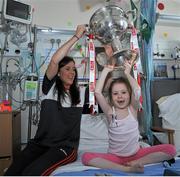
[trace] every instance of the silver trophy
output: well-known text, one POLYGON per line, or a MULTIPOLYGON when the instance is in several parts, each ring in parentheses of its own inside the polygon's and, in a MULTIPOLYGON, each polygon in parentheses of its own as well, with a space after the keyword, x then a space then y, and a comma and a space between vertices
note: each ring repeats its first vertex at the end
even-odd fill
POLYGON ((118 68, 124 69, 123 65, 125 59, 130 60, 134 60, 134 63, 137 59, 137 55, 136 57, 132 57, 133 52, 130 48, 130 33, 127 33, 128 29, 132 26, 132 22, 136 19, 136 11, 129 11, 125 12, 123 9, 118 6, 112 5, 108 5, 110 6, 106 6, 99 9, 94 13, 90 19, 89 25, 90 31, 95 37, 95 39, 98 39, 102 44, 107 45, 111 45, 113 51, 113 55, 109 58, 106 54, 105 52, 100 52, 102 53, 97 54, 96 59, 97 63, 102 66, 109 64, 115 64, 115 67, 118 68), (131 16, 131 21, 130 19, 131 16))

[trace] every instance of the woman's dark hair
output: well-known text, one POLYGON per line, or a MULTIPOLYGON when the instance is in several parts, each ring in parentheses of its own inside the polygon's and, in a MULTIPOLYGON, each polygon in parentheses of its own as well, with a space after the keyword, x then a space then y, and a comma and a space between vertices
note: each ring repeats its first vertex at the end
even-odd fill
POLYGON ((130 99, 129 104, 131 101, 132 89, 130 84, 128 80, 129 79, 127 79, 123 77, 119 77, 121 78, 114 79, 111 84, 109 88, 109 100, 112 105, 112 89, 114 85, 118 83, 122 83, 125 84, 130 95, 130 99))
MULTIPOLYGON (((70 92, 72 106, 77 105, 79 102, 80 104, 80 94, 77 82, 78 74, 77 75, 77 71, 75 68, 75 75, 73 83, 70 87, 69 93, 70 92)), ((56 83, 54 93, 57 89, 58 93, 58 101, 59 107, 62 107, 61 103, 62 102, 60 101, 65 99, 65 92, 66 94, 65 88, 61 79, 57 75, 56 79, 56 83)), ((65 56, 59 63, 58 69, 58 73, 60 69, 66 65, 71 62, 72 62, 76 63, 75 62, 73 58, 68 56, 65 56)))

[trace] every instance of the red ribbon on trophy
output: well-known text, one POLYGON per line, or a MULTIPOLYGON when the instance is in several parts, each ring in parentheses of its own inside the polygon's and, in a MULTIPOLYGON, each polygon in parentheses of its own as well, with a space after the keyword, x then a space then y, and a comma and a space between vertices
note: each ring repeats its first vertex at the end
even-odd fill
POLYGON ((97 107, 95 99, 95 93, 96 77, 96 69, 95 52, 95 46, 93 41, 94 37, 94 35, 93 34, 89 34, 89 41, 88 45, 89 57, 90 65, 89 63, 90 68, 89 77, 89 107, 90 105, 91 114, 95 114, 97 111, 97 107))
MULTIPOLYGON (((140 53, 139 47, 137 35, 137 31, 135 27, 133 27, 131 31, 130 46, 132 50, 136 50, 138 54, 137 58, 138 56, 138 58, 136 63, 134 64, 133 69, 134 76, 138 83, 141 88, 141 73, 143 73, 142 68, 140 56, 139 51, 140 53)), ((143 110, 142 109, 142 105, 143 101, 142 94, 139 99, 139 103, 140 103, 139 107, 139 111, 143 110)))

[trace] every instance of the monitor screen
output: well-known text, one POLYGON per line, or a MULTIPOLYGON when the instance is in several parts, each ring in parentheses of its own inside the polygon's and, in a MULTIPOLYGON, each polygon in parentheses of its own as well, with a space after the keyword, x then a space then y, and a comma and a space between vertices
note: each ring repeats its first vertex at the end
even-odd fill
POLYGON ((30 5, 17 1, 13 0, 4 0, 4 18, 6 19, 15 21, 23 23, 30 24, 32 19, 32 9, 30 5))

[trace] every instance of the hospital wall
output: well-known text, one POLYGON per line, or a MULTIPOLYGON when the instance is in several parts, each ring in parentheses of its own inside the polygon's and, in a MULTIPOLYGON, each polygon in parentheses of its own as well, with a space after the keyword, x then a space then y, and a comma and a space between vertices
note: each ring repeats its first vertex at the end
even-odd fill
MULTIPOLYGON (((54 29, 74 30, 78 24, 88 24, 91 17, 94 12, 98 9, 106 4, 104 0, 20 0, 23 2, 31 4, 34 10, 33 14, 33 18, 32 25, 35 25, 45 27, 50 27, 54 29)), ((180 21, 166 21, 158 20, 155 30, 154 41, 156 42, 163 41, 163 43, 168 44, 168 41, 175 41, 180 40, 179 30, 180 28, 180 21)), ((179 6, 180 8, 180 3, 177 2, 180 0, 161 0, 160 2, 164 3, 164 9, 160 11, 157 7, 157 12, 164 14, 180 15, 179 6)), ((26 142, 27 135, 27 131, 28 111, 22 115, 22 142, 26 142)), ((31 130, 34 135, 36 128, 31 130)), ((140 0, 135 0, 133 1, 137 2, 140 0)))

